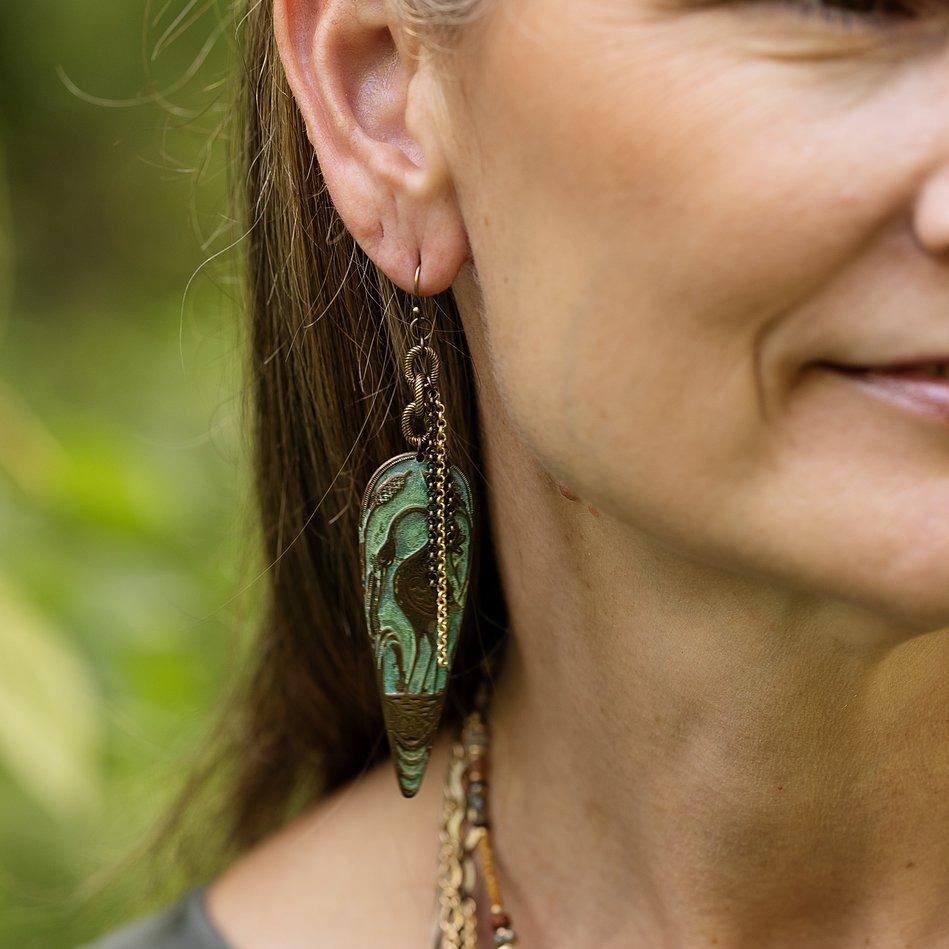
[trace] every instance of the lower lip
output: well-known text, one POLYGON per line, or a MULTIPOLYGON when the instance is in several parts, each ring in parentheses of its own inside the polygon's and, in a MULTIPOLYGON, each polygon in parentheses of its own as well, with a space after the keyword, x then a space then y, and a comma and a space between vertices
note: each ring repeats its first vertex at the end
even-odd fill
POLYGON ((949 378, 929 378, 869 370, 853 370, 826 364, 822 367, 857 385, 873 396, 923 415, 949 422, 949 378))

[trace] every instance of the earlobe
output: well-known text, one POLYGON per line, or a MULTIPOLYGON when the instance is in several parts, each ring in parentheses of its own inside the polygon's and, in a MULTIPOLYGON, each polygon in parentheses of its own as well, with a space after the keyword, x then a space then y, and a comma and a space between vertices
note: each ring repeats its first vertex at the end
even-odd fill
POLYGON ((449 287, 468 255, 468 243, 430 110, 424 109, 424 96, 431 91, 417 71, 419 60, 395 41, 387 0, 274 0, 274 31, 287 80, 302 115, 330 195, 344 224, 365 252, 401 289, 412 290, 416 265, 422 260, 421 293, 436 293, 449 287), (417 138, 408 133, 408 123, 416 130, 417 138))

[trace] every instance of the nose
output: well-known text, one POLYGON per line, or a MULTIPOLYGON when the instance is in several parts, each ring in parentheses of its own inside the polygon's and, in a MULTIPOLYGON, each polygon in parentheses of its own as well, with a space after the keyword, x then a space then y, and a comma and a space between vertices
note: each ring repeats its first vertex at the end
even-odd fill
POLYGON ((914 219, 914 227, 916 238, 923 249, 932 254, 940 256, 949 255, 949 154, 947 154, 940 167, 933 172, 925 182, 917 198, 914 219))
POLYGON ((928 154, 928 172, 917 193, 913 217, 914 237, 927 253, 943 257, 949 256, 949 39, 946 39, 941 51, 931 65, 933 71, 928 74, 928 90, 932 96, 931 135, 926 134, 923 147, 928 154))

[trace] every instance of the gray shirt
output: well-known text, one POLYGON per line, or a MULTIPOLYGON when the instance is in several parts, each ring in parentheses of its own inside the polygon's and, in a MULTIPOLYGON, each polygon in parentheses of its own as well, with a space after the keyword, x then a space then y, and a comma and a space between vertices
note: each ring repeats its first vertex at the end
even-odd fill
POLYGON ((164 909, 126 924, 79 949, 233 949, 210 919, 204 900, 204 885, 191 889, 177 901, 164 909))
MULTIPOLYGON (((164 909, 126 924, 77 949, 235 949, 217 928, 209 916, 204 898, 206 886, 197 886, 188 891, 177 901, 164 909)), ((441 945, 441 931, 437 914, 433 916, 431 935, 432 945, 441 945)))

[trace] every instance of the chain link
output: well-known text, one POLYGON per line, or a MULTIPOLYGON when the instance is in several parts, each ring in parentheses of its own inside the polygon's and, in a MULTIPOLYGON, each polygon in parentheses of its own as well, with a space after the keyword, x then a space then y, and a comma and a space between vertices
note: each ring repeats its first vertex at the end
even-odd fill
POLYGON ((446 427, 444 407, 439 397, 435 394, 436 427, 434 441, 435 475, 434 498, 436 517, 437 577, 436 588, 437 630, 437 661, 440 666, 447 669, 448 664, 447 567, 447 542, 446 487, 447 476, 446 427))
POLYGON ((430 561, 436 600, 436 657, 439 668, 448 669, 448 602, 447 557, 449 526, 449 495, 451 489, 447 450, 445 409, 437 388, 440 368, 437 354, 427 341, 433 330, 432 322, 426 317, 424 334, 421 327, 418 307, 414 307, 411 328, 418 341, 405 355, 403 370, 405 377, 413 386, 414 399, 405 406, 402 417, 402 433, 420 456, 427 455, 429 475, 428 481, 430 561))
POLYGON ((439 832, 437 907, 434 949, 477 949, 477 921, 475 899, 470 895, 474 882, 474 867, 469 853, 462 839, 462 827, 465 814, 464 793, 461 776, 465 763, 465 753, 461 742, 455 742, 452 746, 448 777, 445 783, 442 823, 439 832))

